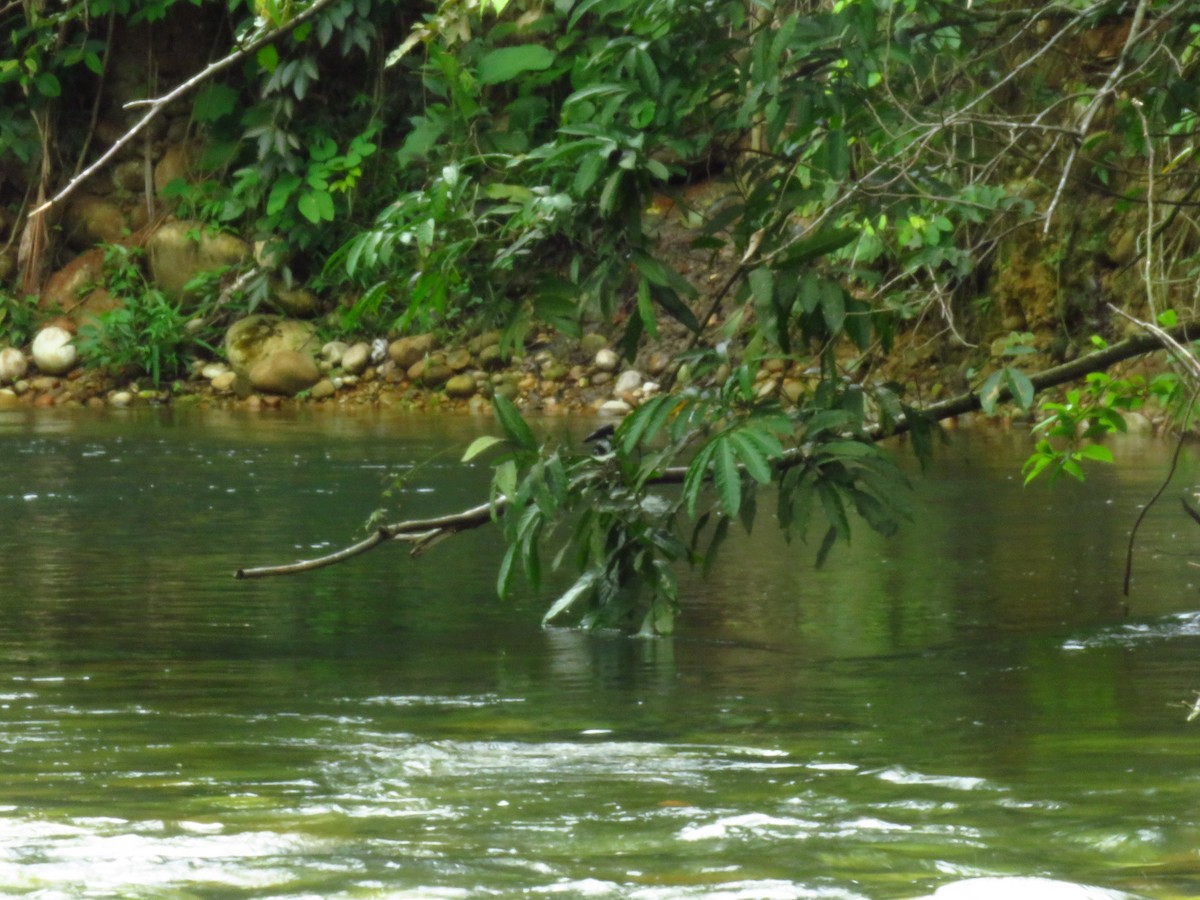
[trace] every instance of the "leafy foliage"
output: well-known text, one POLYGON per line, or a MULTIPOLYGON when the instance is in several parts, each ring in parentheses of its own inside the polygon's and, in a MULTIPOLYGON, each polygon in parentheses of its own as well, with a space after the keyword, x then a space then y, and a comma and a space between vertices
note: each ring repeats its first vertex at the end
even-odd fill
POLYGON ((105 286, 112 295, 120 299, 120 306, 87 321, 81 326, 77 343, 85 365, 112 370, 128 370, 149 375, 155 386, 178 375, 185 366, 187 351, 195 342, 188 330, 188 317, 160 291, 147 283, 138 260, 140 252, 120 245, 108 245, 105 249, 105 286))
MULTIPOLYGON (((985 306, 975 302, 1006 238, 1080 214, 1067 208, 1084 192, 1100 192, 1119 213, 1137 216, 1132 266, 1143 259, 1148 309, 1195 304, 1189 262, 1200 237, 1187 214, 1198 182, 1192 145, 1200 111, 1200 20, 1179 2, 1019 4, 998 0, 962 4, 872 0, 754 4, 739 0, 444 0, 420 13, 388 0, 335 0, 318 9, 300 0, 228 5, 228 30, 238 41, 309 9, 316 15, 194 97, 193 117, 205 134, 204 179, 172 188, 188 214, 262 238, 287 236, 296 272, 342 294, 345 331, 384 331, 459 325, 468 316, 503 325, 510 349, 539 321, 574 333, 583 321, 623 321, 626 356, 672 321, 691 336, 668 376, 678 391, 646 402, 616 428, 610 452, 597 456, 541 445, 511 403, 494 402, 503 438, 474 444, 471 455, 497 454, 492 496, 510 544, 498 581, 502 590, 570 562, 574 580, 551 615, 666 631, 678 606, 672 563, 710 559, 734 521, 752 527, 759 494, 771 489, 783 528, 814 543, 818 562, 850 535, 853 515, 886 535, 904 518, 904 479, 878 439, 902 429, 925 457, 937 430, 900 386, 875 375, 907 322, 939 323, 952 336, 985 306), (693 245, 716 265, 685 271, 659 246, 653 204, 665 196, 687 218, 693 245), (804 373, 797 401, 785 407, 755 379, 766 359, 804 373), (720 177, 721 199, 693 208, 687 187, 720 177)), ((13 34, 0 74, 12 125, 0 114, 0 156, 50 163, 50 113, 93 84, 104 43, 98 17, 153 21, 169 13, 173 1, 90 0, 89 4, 7 6, 0 18, 13 34)), ((1146 392, 1174 397, 1172 384, 1093 375, 1083 387, 1041 407, 1048 416, 1025 474, 1080 474, 1083 460, 1107 458, 1095 439, 1120 428, 1146 392)), ((164 374, 181 360, 177 310, 144 290, 133 298, 94 353, 164 374)), ((1000 366, 977 382, 978 401, 991 413, 1003 397, 1034 410, 1033 326, 1006 339, 1000 366)), ((1087 278, 1070 270, 1066 252, 1054 262, 1063 295, 1087 278)), ((1061 296, 1055 311, 1065 331, 1074 297, 1061 296)))

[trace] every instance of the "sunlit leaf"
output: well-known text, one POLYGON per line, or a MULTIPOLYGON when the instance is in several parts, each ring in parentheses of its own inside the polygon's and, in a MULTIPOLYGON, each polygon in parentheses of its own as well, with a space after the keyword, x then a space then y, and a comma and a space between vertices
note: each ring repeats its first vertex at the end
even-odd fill
POLYGON ((469 462, 489 449, 499 444, 503 443, 503 439, 492 435, 484 435, 475 439, 463 454, 461 461, 465 463, 469 462))

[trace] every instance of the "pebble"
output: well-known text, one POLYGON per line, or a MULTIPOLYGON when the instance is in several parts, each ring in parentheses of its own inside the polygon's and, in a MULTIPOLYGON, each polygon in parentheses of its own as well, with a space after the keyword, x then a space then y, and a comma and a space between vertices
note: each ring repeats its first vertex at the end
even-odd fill
POLYGON ((320 353, 321 359, 333 365, 339 364, 343 356, 350 347, 344 342, 335 340, 328 342, 322 346, 320 353))
POLYGON ((597 352, 594 361, 594 366, 604 372, 611 372, 615 371, 619 364, 620 360, 619 356, 612 350, 608 348, 603 348, 597 352))
POLYGON ((613 389, 614 394, 622 394, 640 389, 645 379, 642 374, 636 370, 630 369, 621 373, 617 379, 613 389))
POLYGON ((340 358, 340 367, 346 372, 352 375, 360 375, 371 360, 372 353, 371 346, 365 342, 358 342, 348 347, 340 358))
POLYGON ((0 384, 14 382, 22 378, 27 370, 27 364, 24 354, 18 349, 7 347, 0 351, 0 384))
POLYGON ((598 414, 604 416, 623 416, 629 413, 632 409, 631 405, 623 400, 617 399, 611 399, 601 403, 597 410, 598 414))

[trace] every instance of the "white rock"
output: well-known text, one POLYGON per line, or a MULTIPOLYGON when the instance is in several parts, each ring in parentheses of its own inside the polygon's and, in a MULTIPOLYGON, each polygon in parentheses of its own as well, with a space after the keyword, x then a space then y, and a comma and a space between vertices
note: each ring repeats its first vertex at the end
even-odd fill
POLYGON ((14 382, 23 377, 27 370, 27 363, 24 355, 19 349, 8 347, 0 351, 0 384, 14 382))
POLYGON ((611 349, 607 348, 603 348, 597 352, 594 361, 595 367, 601 370, 610 372, 615 370, 619 364, 620 359, 617 353, 611 349))
POLYGON ((643 383, 644 379, 643 375, 638 371, 630 369, 623 372, 618 376, 613 388, 613 393, 618 395, 640 389, 643 383))
POLYGON ((338 364, 343 356, 349 348, 345 342, 335 340, 328 342, 322 346, 320 353, 321 359, 332 364, 338 364))
POLYGON ((211 381, 231 370, 224 362, 209 362, 202 367, 200 374, 209 381, 211 381))
POLYGON ((371 345, 365 342, 358 342, 346 349, 340 360, 340 366, 345 372, 355 375, 360 374, 371 360, 372 350, 371 345))
POLYGON ((67 372, 74 366, 79 357, 69 332, 59 326, 50 326, 41 330, 34 339, 31 350, 34 364, 44 374, 58 375, 67 372))
POLYGON ((618 399, 609 400, 600 405, 597 411, 599 415, 606 416, 622 416, 628 414, 632 408, 629 403, 618 399))
POLYGON ((130 391, 122 390, 116 392, 109 397, 109 405, 116 407, 124 407, 129 406, 133 399, 133 395, 130 391))

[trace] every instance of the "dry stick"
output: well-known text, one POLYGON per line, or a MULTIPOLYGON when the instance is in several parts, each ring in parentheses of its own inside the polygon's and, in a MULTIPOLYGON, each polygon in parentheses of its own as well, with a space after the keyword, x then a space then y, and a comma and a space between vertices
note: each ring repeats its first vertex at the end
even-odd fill
MULTIPOLYGON (((411 555, 417 555, 453 534, 482 526, 496 520, 504 513, 506 499, 500 496, 496 501, 437 518, 413 520, 382 526, 370 537, 329 555, 290 564, 238 569, 234 576, 241 579, 290 574, 326 567, 364 553, 391 540, 401 540, 415 544, 411 555)), ((1030 380, 1037 391, 1079 379, 1091 372, 1106 369, 1117 363, 1161 348, 1163 341, 1157 334, 1139 334, 1104 349, 1032 376, 1030 380)), ((980 398, 973 392, 922 409, 917 415, 925 421, 938 421, 982 408, 980 398)), ((867 429, 868 440, 875 441, 909 432, 913 425, 912 419, 903 418, 887 429, 877 425, 867 429)), ((1159 332, 1175 342, 1200 338, 1200 319, 1159 332)), ((666 469, 645 481, 647 485, 682 484, 688 467, 680 466, 666 469)), ((805 464, 810 458, 809 450, 798 448, 787 452, 774 462, 779 471, 805 464)), ((999 392, 997 402, 1007 399, 1011 396, 1006 389, 999 392)))
POLYGON ((410 555, 417 556, 441 540, 458 532, 477 528, 492 521, 504 512, 505 500, 500 497, 494 504, 486 503, 457 513, 435 518, 408 521, 379 527, 371 536, 355 544, 326 556, 285 565, 238 569, 234 576, 240 580, 274 575, 293 574, 331 565, 366 552, 390 540, 400 540, 415 544, 410 555))
POLYGON ((106 164, 147 127, 173 101, 185 95, 215 75, 287 34, 325 7, 331 4, 334 0, 315 0, 314 4, 288 22, 262 35, 253 41, 210 65, 191 78, 161 97, 135 103, 149 106, 149 111, 90 166, 70 180, 58 193, 31 212, 30 216, 36 215, 63 201, 78 187, 106 164))

